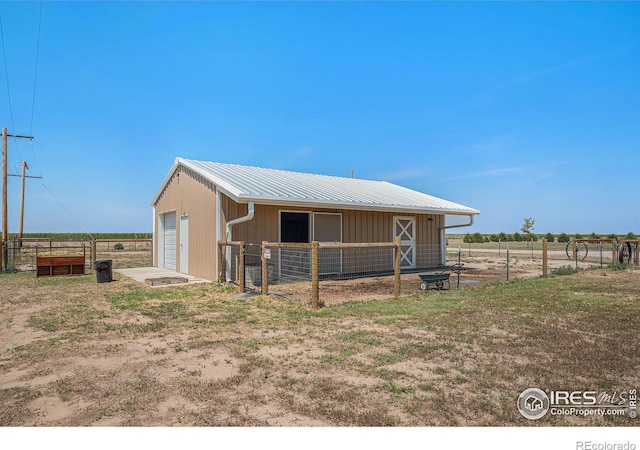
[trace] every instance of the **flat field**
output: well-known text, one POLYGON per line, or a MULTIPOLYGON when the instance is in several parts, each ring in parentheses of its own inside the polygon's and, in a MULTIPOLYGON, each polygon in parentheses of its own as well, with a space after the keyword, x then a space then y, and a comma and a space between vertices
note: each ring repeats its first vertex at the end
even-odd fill
POLYGON ((0 426, 476 426, 638 426, 638 420, 625 416, 560 416, 548 414, 535 422, 522 417, 515 406, 519 393, 530 387, 552 390, 590 390, 612 394, 640 388, 640 269, 604 269, 582 271, 573 275, 491 282, 469 289, 425 292, 394 299, 332 304, 314 312, 303 302, 272 296, 232 300, 233 286, 210 284, 153 289, 117 274, 111 283, 97 283, 93 275, 36 280, 33 273, 0 274, 0 426))

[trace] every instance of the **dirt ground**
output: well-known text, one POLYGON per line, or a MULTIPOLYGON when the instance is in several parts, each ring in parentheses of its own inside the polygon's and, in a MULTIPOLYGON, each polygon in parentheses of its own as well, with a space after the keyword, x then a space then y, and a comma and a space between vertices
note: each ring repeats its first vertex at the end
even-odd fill
MULTIPOLYGON (((230 300, 234 292, 208 285, 152 291, 120 276, 113 283, 96 284, 91 276, 43 281, 21 274, 2 277, 0 316, 0 426, 192 426, 196 425, 253 426, 321 426, 342 425, 393 426, 518 424, 512 403, 518 391, 534 382, 527 373, 536 359, 553 364, 546 342, 525 347, 511 326, 497 323, 474 335, 477 319, 460 315, 472 325, 455 338, 441 331, 448 326, 461 327, 435 308, 433 320, 391 314, 375 320, 360 320, 355 316, 313 316, 278 297, 255 297, 244 302, 230 300), (479 409, 467 413, 451 400, 457 396, 472 396, 482 394, 479 409), (496 371, 496 365, 508 367, 508 375, 496 371)), ((466 270, 461 276, 461 289, 471 289, 485 282, 506 279, 501 261, 483 257, 465 263, 466 270)), ((378 283, 355 281, 340 293, 323 288, 327 304, 374 297, 386 280, 378 283)), ((541 262, 514 258, 509 275, 514 278, 540 275, 541 262)), ((637 286, 637 271, 609 274, 610 281, 637 286)), ((403 294, 419 291, 417 274, 403 276, 403 294)), ((637 370, 615 368, 633 385, 640 383, 637 370)), ((564 333, 575 333, 569 320, 555 331, 559 343, 564 333)), ((455 311, 458 306, 452 302, 446 311, 455 311)), ((587 339, 600 339, 593 332, 587 339)), ((638 301, 636 292, 629 301, 638 301)))
MULTIPOLYGON (((538 258, 531 258, 530 253, 524 252, 512 254, 510 259, 508 273, 505 256, 489 253, 478 256, 464 256, 461 274, 450 273, 449 283, 444 283, 443 289, 469 289, 478 287, 489 282, 538 277, 542 275, 542 260, 538 258)), ((319 296, 321 304, 328 305, 334 305, 354 301, 363 301, 377 299, 393 298, 394 284, 392 275, 382 277, 372 277, 349 280, 320 280, 319 296)), ((270 286, 270 292, 303 302, 308 302, 311 297, 311 282, 298 282, 270 286)), ((401 275, 401 295, 421 293, 421 282, 418 273, 409 273, 401 275)), ((570 265, 572 262, 561 257, 548 260, 548 272, 570 265)), ((435 284, 429 284, 428 289, 432 290, 436 289, 435 284)), ((447 264, 452 264, 458 261, 449 260, 447 264)), ((255 288, 254 292, 259 292, 259 288, 255 288)))

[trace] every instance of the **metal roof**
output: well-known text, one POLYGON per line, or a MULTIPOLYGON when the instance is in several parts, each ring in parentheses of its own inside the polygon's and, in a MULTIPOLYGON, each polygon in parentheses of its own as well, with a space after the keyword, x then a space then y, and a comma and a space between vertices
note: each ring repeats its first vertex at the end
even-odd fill
POLYGON ((224 193, 238 203, 274 204, 280 205, 369 210, 384 210, 400 212, 432 212, 444 214, 471 215, 480 214, 479 210, 383 181, 378 181, 304 173, 239 165, 176 158, 174 165, 151 203, 155 204, 161 193, 163 188, 178 166, 182 165, 194 171, 213 183, 224 193))

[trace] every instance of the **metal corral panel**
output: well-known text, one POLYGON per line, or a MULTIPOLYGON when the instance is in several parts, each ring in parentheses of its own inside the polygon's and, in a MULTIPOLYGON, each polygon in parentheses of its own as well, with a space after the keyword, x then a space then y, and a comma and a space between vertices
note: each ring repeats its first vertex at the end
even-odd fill
MULTIPOLYGON (((459 204, 383 181, 375 181, 333 176, 311 174, 230 164, 189 160, 177 157, 174 167, 183 166, 191 169, 219 187, 221 191, 238 203, 254 202, 264 204, 316 207, 337 207, 347 209, 406 212, 470 215, 480 214, 478 210, 459 204)), ((161 194, 161 188, 153 203, 161 194)))

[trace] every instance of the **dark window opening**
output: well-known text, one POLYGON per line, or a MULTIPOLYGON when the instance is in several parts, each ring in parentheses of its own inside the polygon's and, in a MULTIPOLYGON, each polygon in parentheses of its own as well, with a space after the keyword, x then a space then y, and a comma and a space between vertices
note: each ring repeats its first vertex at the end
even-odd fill
POLYGON ((302 243, 309 243, 309 214, 307 213, 281 212, 281 242, 302 243))

